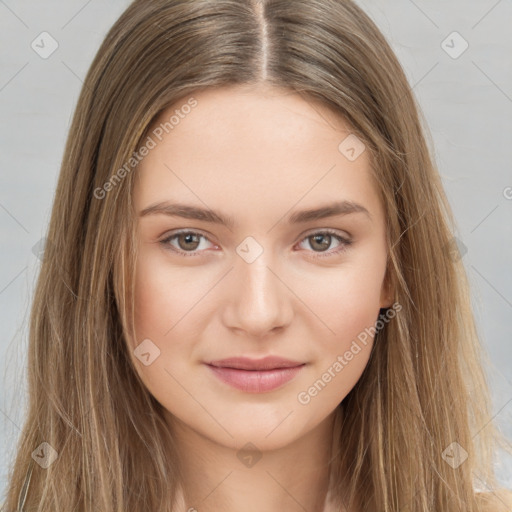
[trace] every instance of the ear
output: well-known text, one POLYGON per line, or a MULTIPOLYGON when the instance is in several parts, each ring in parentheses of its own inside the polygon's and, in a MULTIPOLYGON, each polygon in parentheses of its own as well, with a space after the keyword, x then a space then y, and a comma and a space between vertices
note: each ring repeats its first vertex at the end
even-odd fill
POLYGON ((393 303, 394 303, 395 291, 391 281, 389 267, 386 270, 385 276, 382 283, 380 301, 380 308, 387 308, 392 307, 393 303))

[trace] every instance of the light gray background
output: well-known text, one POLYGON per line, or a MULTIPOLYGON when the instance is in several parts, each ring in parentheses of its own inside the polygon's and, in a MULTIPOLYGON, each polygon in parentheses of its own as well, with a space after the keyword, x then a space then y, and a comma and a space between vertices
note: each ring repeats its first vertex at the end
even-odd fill
MULTIPOLYGON (((451 0, 359 0, 359 4, 369 13, 390 41, 404 67, 430 128, 441 175, 458 223, 456 236, 467 250, 463 258, 472 285, 474 309, 483 340, 495 367, 489 373, 492 385, 495 417, 504 432, 512 439, 511 319, 512 315, 512 187, 512 108, 512 4, 511 0, 451 0), (469 43, 469 48, 456 59, 443 50, 443 40, 452 54, 462 48, 463 41, 451 35, 455 30, 469 43)), ((40 262, 32 249, 45 234, 67 133, 83 79, 106 32, 129 4, 128 0, 45 0, 0 0, 0 70, 1 152, 0 222, 2 246, 0 258, 0 314, 2 330, 0 341, 0 494, 5 488, 8 465, 22 424, 26 397, 24 371, 29 307, 40 262), (48 59, 42 59, 30 45, 44 30, 57 40, 59 47, 48 59)), ((512 461, 501 456, 496 461, 501 482, 512 489, 512 461)))

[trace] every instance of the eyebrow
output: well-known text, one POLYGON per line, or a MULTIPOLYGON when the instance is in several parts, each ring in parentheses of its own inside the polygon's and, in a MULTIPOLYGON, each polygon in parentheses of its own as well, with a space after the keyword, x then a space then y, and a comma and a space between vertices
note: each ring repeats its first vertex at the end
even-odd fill
MULTIPOLYGON (((180 217, 218 224, 232 228, 236 225, 234 218, 213 210, 189 205, 164 201, 149 206, 143 209, 139 214, 140 217, 158 214, 180 217)), ((356 213, 363 213, 372 221, 371 213, 362 205, 349 200, 344 200, 327 204, 317 208, 299 211, 290 215, 286 221, 290 224, 299 224, 336 216, 341 216, 356 213)))

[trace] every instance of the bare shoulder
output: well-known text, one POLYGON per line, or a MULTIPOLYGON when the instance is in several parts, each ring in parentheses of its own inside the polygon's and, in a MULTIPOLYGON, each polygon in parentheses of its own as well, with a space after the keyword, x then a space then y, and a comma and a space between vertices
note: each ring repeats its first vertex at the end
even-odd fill
POLYGON ((476 495, 481 508, 481 512, 512 512, 512 490, 508 489, 499 489, 492 492, 477 492, 476 495))

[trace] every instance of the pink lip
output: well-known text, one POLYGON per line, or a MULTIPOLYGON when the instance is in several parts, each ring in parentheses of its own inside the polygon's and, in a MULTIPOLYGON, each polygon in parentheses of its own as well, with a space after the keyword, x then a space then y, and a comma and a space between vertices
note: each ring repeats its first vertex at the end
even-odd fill
POLYGON ((207 364, 217 367, 221 367, 248 370, 267 370, 296 367, 302 365, 303 363, 296 361, 286 359, 276 356, 269 356, 259 359, 255 359, 244 357, 237 357, 208 362, 207 364))
POLYGON ((207 363, 207 366, 211 369, 215 376, 224 382, 242 391, 253 393, 259 393, 271 391, 280 387, 295 377, 301 370, 305 363, 297 362, 273 356, 269 356, 262 359, 238 358, 231 358, 207 363))

